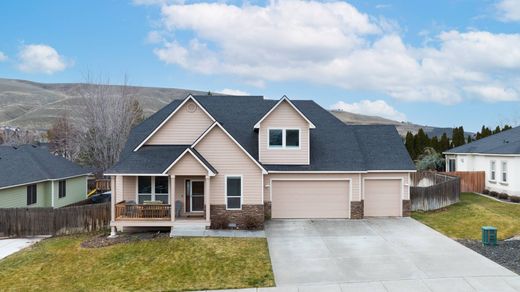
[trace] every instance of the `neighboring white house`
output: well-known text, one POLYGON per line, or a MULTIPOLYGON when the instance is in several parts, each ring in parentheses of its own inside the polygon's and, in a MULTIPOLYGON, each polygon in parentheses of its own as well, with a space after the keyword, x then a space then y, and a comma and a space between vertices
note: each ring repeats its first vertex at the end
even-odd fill
POLYGON ((520 196, 520 126, 473 142, 468 144, 451 149, 445 152, 447 167, 447 171, 485 171, 486 175, 486 188, 492 191, 501 192, 516 196, 520 196))

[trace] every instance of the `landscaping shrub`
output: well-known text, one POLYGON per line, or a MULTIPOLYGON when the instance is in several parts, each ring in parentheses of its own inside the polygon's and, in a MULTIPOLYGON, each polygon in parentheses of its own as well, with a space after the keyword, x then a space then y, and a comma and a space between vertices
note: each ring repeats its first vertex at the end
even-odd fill
POLYGON ((248 215, 246 215, 244 219, 245 229, 251 230, 255 230, 262 229, 263 225, 261 219, 256 216, 248 215))
POLYGON ((211 228, 214 229, 227 229, 229 226, 229 219, 225 216, 218 216, 211 219, 211 228))
POLYGON ((510 201, 516 203, 520 203, 520 196, 510 196, 510 201))
POLYGON ((492 191, 488 194, 494 197, 498 197, 498 192, 492 191))
POLYGON ((503 200, 507 200, 509 199, 509 195, 506 193, 500 193, 499 195, 498 193, 498 198, 503 200))
POLYGON ((487 195, 491 192, 487 189, 484 189, 482 193, 486 195, 487 195))

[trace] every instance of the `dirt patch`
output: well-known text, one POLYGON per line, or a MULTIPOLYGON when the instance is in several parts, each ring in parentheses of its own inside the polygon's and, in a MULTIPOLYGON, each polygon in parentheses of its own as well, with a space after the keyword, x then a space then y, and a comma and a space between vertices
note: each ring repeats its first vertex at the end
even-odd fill
POLYGON ((518 274, 520 274, 520 240, 515 240, 499 241, 497 246, 483 246, 481 241, 469 240, 458 240, 458 242, 490 259, 499 264, 513 271, 518 274))
POLYGON ((133 242, 145 240, 151 240, 159 238, 168 237, 169 235, 168 233, 154 232, 143 232, 141 233, 122 234, 115 238, 108 238, 108 234, 101 234, 90 238, 81 243, 80 247, 87 248, 99 248, 113 245, 117 244, 133 242))

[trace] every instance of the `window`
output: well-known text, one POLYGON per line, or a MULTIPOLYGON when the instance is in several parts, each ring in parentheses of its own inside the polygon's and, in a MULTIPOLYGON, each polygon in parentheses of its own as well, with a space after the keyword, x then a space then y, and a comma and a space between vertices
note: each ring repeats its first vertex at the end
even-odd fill
POLYGON ((448 162, 448 171, 456 171, 456 160, 454 159, 449 159, 448 162))
POLYGON ((294 147, 298 148, 300 144, 299 141, 299 130, 297 129, 288 129, 285 131, 286 135, 286 147, 294 147))
POLYGON ((270 129, 269 132, 269 147, 272 148, 279 148, 283 147, 283 130, 279 129, 270 129))
POLYGON ((138 179, 138 204, 142 204, 146 201, 160 201, 165 204, 168 204, 169 190, 169 184, 167 176, 156 177, 144 176, 140 176, 138 179))
POLYGON ((300 145, 300 129, 268 129, 269 136, 269 148, 295 148, 299 149, 300 145))
POLYGON ((37 203, 37 184, 27 185, 27 205, 32 205, 37 203))
POLYGON ((496 181, 496 163, 495 161, 491 161, 490 164, 490 180, 492 181, 496 181))
POLYGON ((161 201, 165 204, 169 203, 168 202, 168 192, 169 194, 168 187, 168 177, 155 177, 155 188, 154 186, 155 192, 155 199, 153 200, 161 201))
POLYGON ((507 182, 507 163, 506 161, 502 161, 501 166, 502 166, 501 170, 502 176, 502 182, 507 182))
POLYGON ((60 180, 58 184, 58 198, 62 198, 66 197, 66 180, 60 180))
POLYGON ((240 176, 227 176, 226 179, 226 196, 227 209, 241 209, 242 189, 242 177, 240 176))

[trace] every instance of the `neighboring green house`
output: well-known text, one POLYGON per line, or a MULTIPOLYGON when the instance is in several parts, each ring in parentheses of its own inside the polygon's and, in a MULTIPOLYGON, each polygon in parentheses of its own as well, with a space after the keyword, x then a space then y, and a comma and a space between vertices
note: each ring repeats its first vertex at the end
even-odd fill
POLYGON ((31 145, 23 145, 18 147, 6 146, 0 146, 0 208, 31 207, 52 207, 57 208, 72 204, 87 198, 87 178, 90 173, 89 171, 69 161, 62 157, 56 156, 50 153, 47 148, 31 145))

